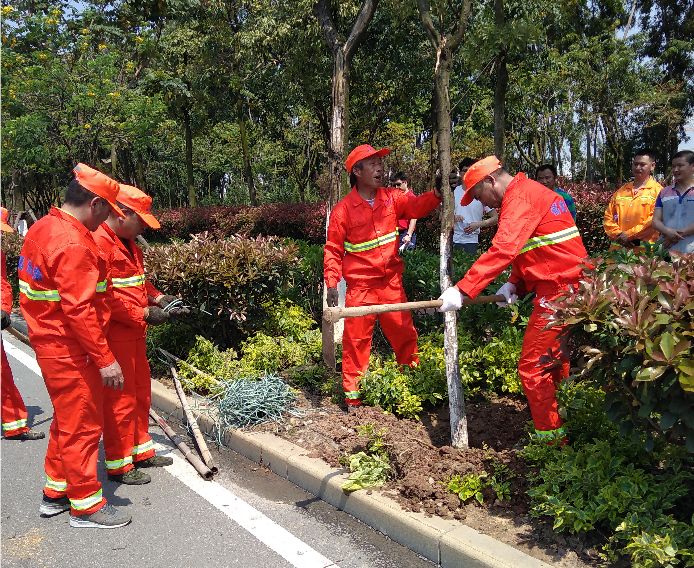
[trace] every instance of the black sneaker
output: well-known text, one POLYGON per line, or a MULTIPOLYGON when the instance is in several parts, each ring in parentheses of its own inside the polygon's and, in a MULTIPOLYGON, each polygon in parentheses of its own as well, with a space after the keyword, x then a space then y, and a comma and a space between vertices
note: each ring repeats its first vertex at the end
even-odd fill
POLYGON ((128 514, 107 503, 104 507, 89 515, 79 516, 71 515, 69 523, 71 527, 80 528, 92 528, 109 529, 123 527, 131 522, 131 516, 128 514))
POLYGON ((52 498, 43 494, 42 502, 39 508, 40 517, 51 517, 66 511, 70 510, 70 503, 68 497, 52 498))
POLYGON ((108 479, 127 485, 143 485, 151 482, 151 476, 134 468, 123 474, 115 474, 117 475, 108 474, 108 479))
POLYGON ((156 455, 141 461, 134 462, 135 467, 139 468, 162 467, 172 465, 173 463, 173 458, 166 456, 156 455))
POLYGON ((5 436, 5 439, 12 440, 28 441, 29 440, 36 440, 45 438, 45 432, 35 431, 30 430, 15 436, 5 436))

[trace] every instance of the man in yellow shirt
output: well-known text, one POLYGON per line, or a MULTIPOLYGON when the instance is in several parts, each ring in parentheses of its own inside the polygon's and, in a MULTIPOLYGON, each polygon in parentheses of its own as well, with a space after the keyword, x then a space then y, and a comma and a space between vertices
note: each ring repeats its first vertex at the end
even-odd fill
POLYGON ((607 207, 604 217, 604 228, 606 233, 611 240, 620 245, 631 248, 645 242, 654 243, 658 236, 658 232, 652 227, 652 221, 656 199, 662 187, 652 176, 656 163, 654 152, 645 149, 636 152, 632 162, 633 181, 626 183, 614 193, 607 207))

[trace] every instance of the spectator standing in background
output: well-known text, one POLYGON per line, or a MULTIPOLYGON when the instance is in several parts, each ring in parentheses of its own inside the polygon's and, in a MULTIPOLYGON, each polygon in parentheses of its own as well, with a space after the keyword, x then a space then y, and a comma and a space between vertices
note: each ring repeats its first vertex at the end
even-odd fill
POLYGON ((605 211, 603 225, 607 236, 618 245, 630 248, 638 246, 643 242, 653 243, 659 235, 652 224, 655 204, 662 187, 653 177, 656 164, 655 152, 645 149, 636 152, 632 161, 632 170, 633 180, 625 184, 614 193, 605 211))
POLYGON ((480 201, 473 199, 469 205, 461 205, 464 189, 460 181, 471 165, 475 163, 474 159, 466 157, 459 164, 459 175, 452 171, 449 180, 454 192, 454 221, 453 248, 462 249, 467 253, 473 255, 477 254, 480 230, 482 228, 497 226, 498 218, 497 211, 484 206, 480 201), (484 219, 485 214, 489 214, 488 218, 484 219))
POLYGON ((564 200, 575 222, 577 214, 575 203, 572 197, 564 190, 558 187, 557 186, 557 171, 554 165, 548 164, 543 164, 537 167, 535 174, 536 181, 537 181, 561 196, 564 200))
MULTIPOLYGON (((417 219, 398 219, 399 245, 399 251, 414 250, 416 243, 416 227, 417 219)), ((405 194, 410 193, 409 182, 409 177, 406 173, 401 171, 396 174, 393 179, 393 186, 399 189, 405 194)))
POLYGON ((671 251, 690 254, 694 252, 694 190, 694 152, 690 150, 683 150, 678 152, 673 156, 672 163, 673 184, 662 189, 657 197, 653 219, 653 227, 663 235, 665 246, 671 251))

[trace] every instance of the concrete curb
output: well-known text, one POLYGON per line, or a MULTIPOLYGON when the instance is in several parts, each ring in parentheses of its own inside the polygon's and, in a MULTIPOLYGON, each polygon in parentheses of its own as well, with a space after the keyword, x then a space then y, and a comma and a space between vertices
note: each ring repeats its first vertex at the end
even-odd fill
MULTIPOLYGON (((445 568, 551 568, 547 564, 457 521, 425 516, 424 514, 405 511, 394 501, 377 492, 367 493, 363 491, 347 494, 340 489, 347 476, 343 470, 335 470, 319 459, 308 457, 306 450, 268 432, 248 432, 227 428, 222 437, 224 445, 257 463, 265 465, 277 474, 339 509, 346 512, 404 546, 445 568)), ((159 382, 152 380, 152 405, 170 416, 183 420, 183 411, 176 393, 159 382)), ((216 437, 214 423, 209 417, 196 413, 201 432, 216 437)))

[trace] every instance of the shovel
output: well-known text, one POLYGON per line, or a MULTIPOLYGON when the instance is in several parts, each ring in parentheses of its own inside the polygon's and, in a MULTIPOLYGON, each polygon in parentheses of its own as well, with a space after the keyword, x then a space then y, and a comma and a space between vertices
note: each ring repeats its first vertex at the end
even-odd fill
MULTIPOLYGON (((323 310, 322 333, 322 351, 325 364, 332 369, 336 368, 334 333, 334 323, 340 319, 400 311, 406 311, 439 308, 443 302, 439 299, 435 300, 389 304, 348 307, 328 307, 323 310)), ((506 301, 505 295, 493 295, 491 296, 478 296, 473 299, 466 297, 462 306, 480 304, 506 301)))

